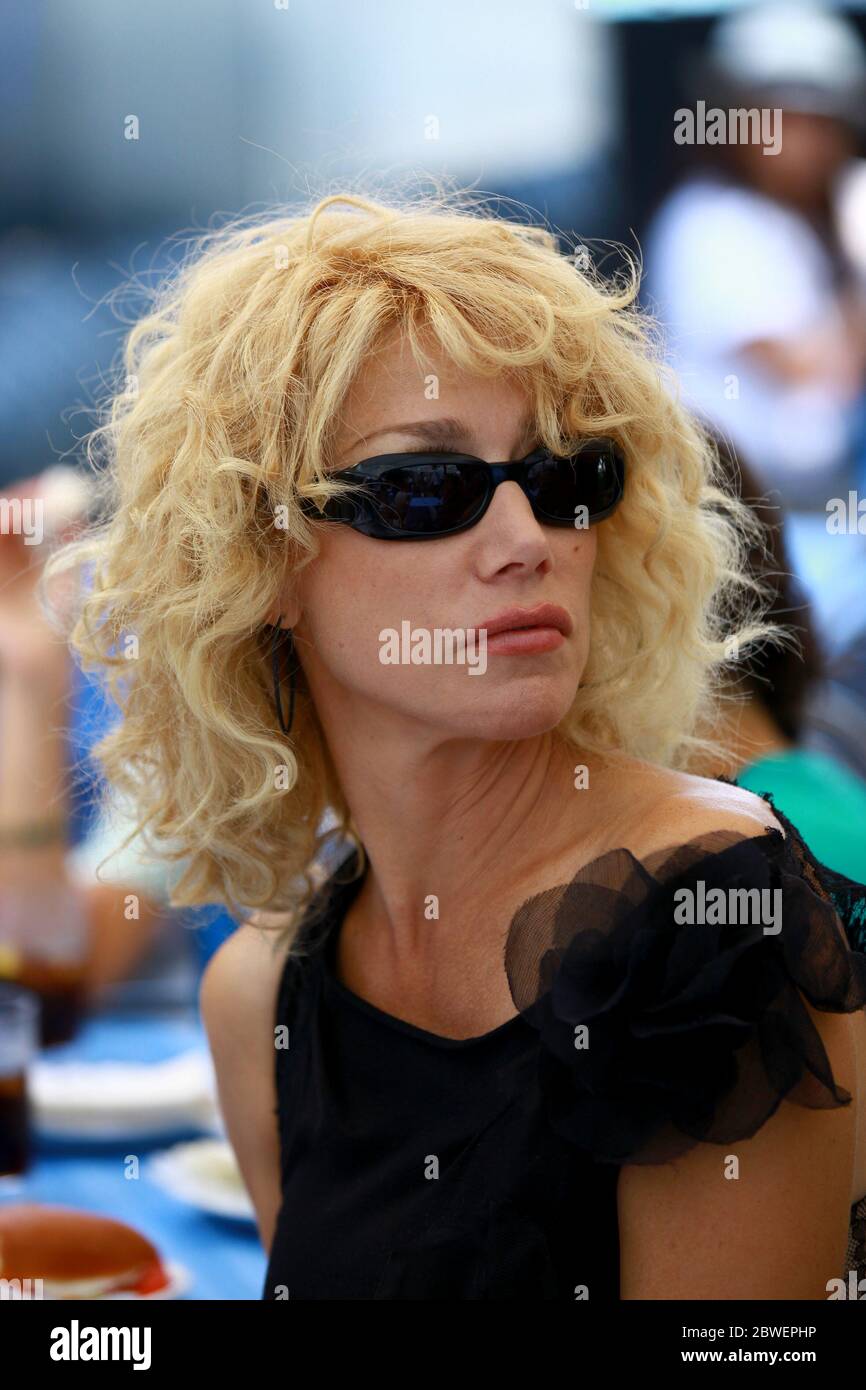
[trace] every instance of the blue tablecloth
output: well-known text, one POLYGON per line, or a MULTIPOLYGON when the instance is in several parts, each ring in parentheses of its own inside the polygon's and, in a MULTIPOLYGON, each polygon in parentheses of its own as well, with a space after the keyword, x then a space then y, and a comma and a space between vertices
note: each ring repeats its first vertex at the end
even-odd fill
MULTIPOLYGON (((33 1164, 14 1187, 0 1180, 0 1201, 37 1201, 75 1206, 124 1220, 138 1229, 157 1246, 165 1260, 181 1263, 192 1274, 192 1282, 184 1297, 192 1299, 260 1299, 267 1261, 254 1225, 212 1216, 171 1196, 147 1177, 146 1157, 171 1144, 201 1134, 201 1130, 193 1129, 146 1141, 136 1138, 98 1144, 36 1137, 33 1164), (129 1154, 140 1157, 140 1177, 126 1178, 125 1160, 129 1154)), ((198 1019, 173 1014, 148 1016, 121 1014, 92 1016, 72 1043, 51 1050, 51 1059, 161 1061, 197 1046, 206 1047, 206 1036, 198 1019)))

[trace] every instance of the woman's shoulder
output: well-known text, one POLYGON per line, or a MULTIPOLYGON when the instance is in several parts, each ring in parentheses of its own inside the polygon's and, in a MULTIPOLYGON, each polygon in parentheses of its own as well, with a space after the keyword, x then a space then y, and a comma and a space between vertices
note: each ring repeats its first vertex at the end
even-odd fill
POLYGON ((740 787, 724 777, 710 778, 656 766, 630 758, 613 774, 619 781, 624 809, 618 823, 620 840, 639 855, 648 854, 699 835, 720 831, 738 832, 744 836, 760 835, 765 829, 775 829, 785 836, 787 828, 769 798, 740 787))
POLYGON ((785 863, 789 871, 804 878, 815 893, 829 900, 838 915, 852 949, 866 953, 866 884, 830 866, 817 855, 797 824, 780 808, 773 792, 747 790, 724 776, 706 778, 633 763, 626 773, 637 792, 628 832, 621 841, 642 858, 687 844, 713 846, 733 840, 753 841, 785 863))
MULTIPOLYGON (((267 1012, 268 1002, 274 1005, 287 958, 277 941, 253 919, 241 925, 227 937, 210 959, 202 975, 200 986, 200 1005, 206 1026, 236 1035, 240 1032, 261 1033, 261 1021, 267 1012)), ((273 1038, 266 1029, 265 1036, 273 1038)))

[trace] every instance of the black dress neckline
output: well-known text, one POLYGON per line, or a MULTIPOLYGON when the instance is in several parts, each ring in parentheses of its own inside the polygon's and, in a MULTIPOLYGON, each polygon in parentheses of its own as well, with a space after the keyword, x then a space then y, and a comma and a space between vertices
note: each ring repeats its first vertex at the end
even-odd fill
MULTIPOLYGON (((325 914, 324 933, 320 957, 325 989, 331 998, 341 1001, 386 1027, 434 1047, 450 1050, 462 1050, 479 1047, 484 1044, 493 1045, 519 1031, 531 1031, 519 1011, 500 1025, 484 1033, 466 1038, 455 1038, 435 1033, 385 1011, 354 992, 338 978, 336 971, 337 948, 342 925, 349 908, 365 879, 367 868, 363 874, 347 882, 337 882, 334 886, 325 914)), ((357 851, 353 851, 349 858, 357 860, 357 851)))

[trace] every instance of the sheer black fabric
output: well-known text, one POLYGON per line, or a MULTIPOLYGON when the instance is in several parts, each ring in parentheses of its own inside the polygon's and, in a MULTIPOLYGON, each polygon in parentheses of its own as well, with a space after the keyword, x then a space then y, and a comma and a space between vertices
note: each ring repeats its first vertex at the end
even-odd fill
POLYGON ((530 898, 512 919, 504 959, 514 1004, 540 1036, 539 1068, 535 1079, 553 1129, 599 1162, 661 1163, 680 1155, 699 1141, 729 1144, 752 1136, 784 1100, 813 1108, 835 1107, 852 1099, 845 1089, 836 1085, 822 1041, 802 1001, 801 994, 817 1009, 846 1013, 866 1006, 866 956, 851 949, 856 934, 856 903, 866 888, 835 876, 855 904, 855 914, 841 920, 830 892, 827 872, 813 859, 792 826, 776 811, 789 834, 770 828, 753 837, 732 831, 714 831, 638 860, 627 849, 614 849, 576 873, 571 882, 530 898))
MULTIPOLYGON (((336 975, 336 944, 342 920, 361 883, 354 854, 324 888, 325 910, 285 964, 275 1021, 289 1027, 290 1047, 276 1050, 282 1198, 263 1291, 264 1299, 581 1299, 605 1303, 619 1298, 618 1176, 621 1164, 662 1162, 702 1141, 728 1144, 750 1137, 783 1102, 825 1109, 847 1104, 803 1000, 818 1010, 848 1012, 866 1006, 866 962, 861 943, 866 888, 818 865, 791 823, 774 807, 783 828, 750 836, 718 830, 638 860, 623 847, 601 856, 566 883, 527 900, 514 916, 505 939, 504 964, 518 1013, 502 1026, 474 1039, 446 1039, 385 1013, 345 988, 336 975), (766 932, 767 920, 743 920, 746 903, 781 904, 780 930, 766 932), (725 902, 725 921, 677 922, 690 900, 709 919, 708 904, 725 902), (730 904, 743 902, 740 920, 733 921, 730 904)), ((852 1216, 849 1264, 856 1267, 864 1256, 863 1207, 852 1216)))

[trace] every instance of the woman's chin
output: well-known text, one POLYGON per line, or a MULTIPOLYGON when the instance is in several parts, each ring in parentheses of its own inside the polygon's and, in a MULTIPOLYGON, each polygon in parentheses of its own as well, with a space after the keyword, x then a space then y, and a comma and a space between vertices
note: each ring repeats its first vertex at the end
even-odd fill
POLYGON ((552 730, 566 717, 573 703, 575 691, 570 690, 566 699, 561 692, 522 692, 519 698, 506 698, 492 699, 482 707, 464 711, 462 719, 459 711, 452 708, 449 712, 449 725, 460 730, 463 737, 477 737, 494 740, 510 740, 536 737, 552 730))

